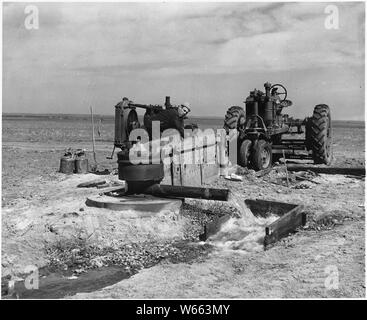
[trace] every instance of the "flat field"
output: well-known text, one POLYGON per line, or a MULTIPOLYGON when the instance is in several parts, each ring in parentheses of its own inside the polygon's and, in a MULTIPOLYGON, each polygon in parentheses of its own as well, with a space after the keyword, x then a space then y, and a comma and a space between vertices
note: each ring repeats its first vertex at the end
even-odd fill
MULTIPOLYGON (((244 198, 273 200, 306 205, 311 215, 319 219, 323 217, 332 223, 302 230, 278 243, 268 251, 243 252, 239 250, 214 250, 188 262, 183 260, 174 263, 167 259, 162 259, 153 266, 142 270, 110 287, 87 293, 72 291, 76 298, 282 298, 365 297, 365 237, 364 178, 320 175, 318 184, 311 183, 302 188, 273 183, 271 176, 257 177, 252 174, 244 174, 242 182, 230 181, 219 178, 210 186, 229 188, 244 198), (337 274, 338 285, 326 286, 331 271, 337 274)), ((93 174, 68 176, 58 172, 61 156, 67 147, 87 149, 88 162, 93 163, 90 119, 86 116, 17 116, 3 115, 2 126, 2 277, 21 275, 24 267, 30 264, 44 267, 50 263, 50 256, 45 252, 48 238, 43 235, 49 231, 44 217, 53 217, 53 222, 75 212, 84 217, 96 213, 84 205, 85 197, 98 192, 94 189, 75 189, 78 182, 93 178, 93 174)), ((333 130, 334 165, 351 167, 364 166, 365 152, 365 128, 363 122, 335 122, 333 130)), ((100 169, 117 169, 116 155, 113 160, 106 159, 112 153, 114 125, 112 117, 96 116, 96 158, 100 169)), ((205 127, 221 128, 222 120, 192 119, 205 127)), ((135 240, 130 236, 129 243, 135 240)))

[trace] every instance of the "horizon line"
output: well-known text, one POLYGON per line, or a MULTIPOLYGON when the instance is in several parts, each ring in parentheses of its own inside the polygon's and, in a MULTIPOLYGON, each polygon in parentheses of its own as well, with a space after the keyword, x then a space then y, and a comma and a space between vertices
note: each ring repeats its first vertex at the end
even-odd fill
MULTIPOLYGON (((2 112, 2 117, 3 115, 10 116, 25 116, 29 115, 34 116, 62 116, 60 115, 69 116, 86 116, 90 117, 90 113, 22 113, 2 112)), ((188 117, 188 121, 190 118, 213 119, 223 119, 224 121, 224 115, 223 117, 219 116, 206 116, 194 115, 188 117)), ((334 119, 331 121, 347 121, 362 122, 366 122, 364 118, 364 120, 344 119, 334 119)), ((114 117, 114 114, 93 114, 93 116, 95 116, 114 117)))

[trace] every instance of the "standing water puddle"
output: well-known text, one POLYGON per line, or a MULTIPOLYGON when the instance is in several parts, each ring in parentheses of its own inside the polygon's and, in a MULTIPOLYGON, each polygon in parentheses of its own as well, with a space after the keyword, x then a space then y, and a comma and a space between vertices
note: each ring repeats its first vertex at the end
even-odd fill
MULTIPOLYGON (((40 273, 38 289, 28 290, 25 286, 24 281, 20 281, 16 282, 14 287, 9 293, 8 281, 2 278, 2 299, 56 299, 65 298, 81 292, 93 292, 114 284, 128 278, 137 273, 139 269, 131 269, 128 273, 123 266, 112 265, 95 269, 90 269, 83 273, 73 277, 73 270, 64 271, 50 272, 45 268, 39 270, 40 273)), ((172 263, 178 263, 183 262, 188 263, 205 258, 211 252, 212 248, 210 245, 203 245, 191 242, 185 240, 176 242, 173 246, 177 250, 170 253, 165 259, 172 263)), ((144 266, 146 268, 152 267, 160 262, 160 258, 144 266)), ((26 279, 26 275, 22 278, 26 279)))
POLYGON ((23 281, 16 282, 13 290, 5 295, 4 295, 2 287, 2 297, 6 299, 12 299, 16 298, 21 299, 60 299, 81 292, 92 292, 98 290, 116 283, 131 276, 131 274, 126 272, 122 267, 110 266, 92 270, 91 270, 74 278, 61 273, 55 272, 39 278, 38 289, 27 289, 23 281))

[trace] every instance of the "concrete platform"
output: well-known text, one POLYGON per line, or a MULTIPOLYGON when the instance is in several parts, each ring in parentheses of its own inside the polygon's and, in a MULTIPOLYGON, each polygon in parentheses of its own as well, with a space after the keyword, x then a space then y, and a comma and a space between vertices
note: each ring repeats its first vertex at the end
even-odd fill
POLYGON ((182 200, 178 199, 172 199, 160 198, 148 195, 119 196, 97 195, 88 197, 86 201, 87 206, 110 209, 110 210, 119 211, 127 218, 136 218, 153 216, 167 212, 178 212, 182 204, 182 200))

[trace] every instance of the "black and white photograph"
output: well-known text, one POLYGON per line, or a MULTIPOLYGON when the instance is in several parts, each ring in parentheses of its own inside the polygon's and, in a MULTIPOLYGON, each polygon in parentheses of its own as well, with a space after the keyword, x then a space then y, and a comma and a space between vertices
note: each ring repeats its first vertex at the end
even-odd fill
POLYGON ((237 300, 296 300, 366 299, 365 243, 365 1, 245 2, 167 1, 135 2, 2 2, 1 241, 1 300, 130 300, 138 303, 131 312, 138 316, 174 317, 181 315, 230 315, 237 300))

